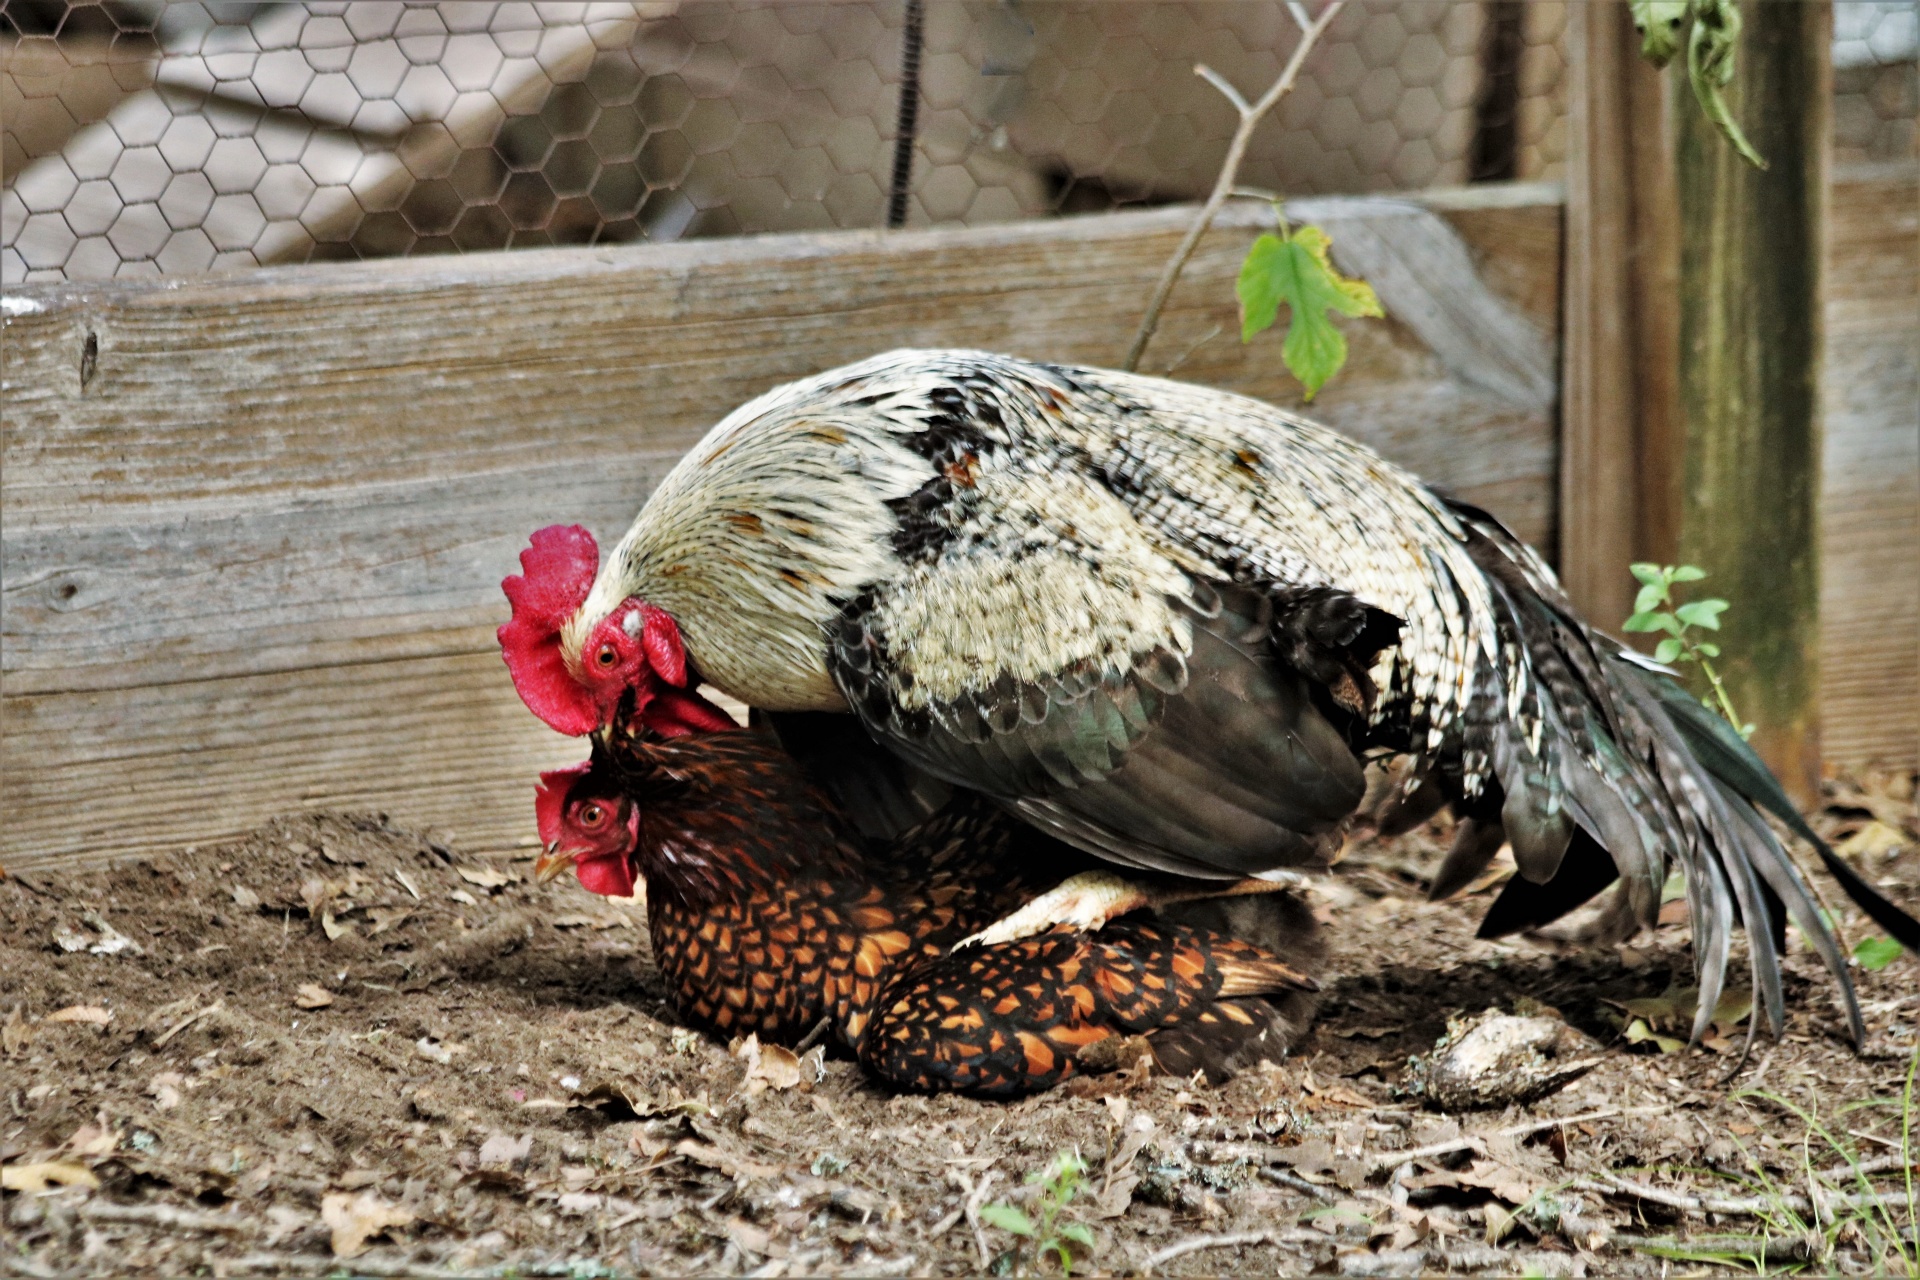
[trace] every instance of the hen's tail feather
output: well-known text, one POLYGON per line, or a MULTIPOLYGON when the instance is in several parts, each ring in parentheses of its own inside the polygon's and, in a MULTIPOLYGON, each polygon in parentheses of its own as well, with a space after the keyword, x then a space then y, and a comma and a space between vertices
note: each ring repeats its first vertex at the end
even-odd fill
POLYGON ((1523 665, 1528 679, 1503 689, 1506 715, 1479 717, 1487 757, 1502 791, 1500 812, 1520 868, 1482 922, 1482 937, 1543 924, 1583 903, 1619 874, 1635 919, 1652 926, 1669 866, 1676 860, 1685 874, 1700 998, 1692 1037, 1704 1036, 1724 987, 1734 925, 1747 928, 1750 975, 1760 1013, 1775 1032, 1785 1029, 1780 938, 1787 917, 1797 924, 1835 976, 1856 1043, 1865 1035, 1844 954, 1803 876, 1755 807, 1772 812, 1812 846, 1849 896, 1901 944, 1920 949, 1920 923, 1881 896, 1815 835, 1757 756, 1732 728, 1673 681, 1581 622, 1537 557, 1485 513, 1457 504, 1474 561, 1482 568, 1494 596, 1504 666, 1523 665), (1571 840, 1560 844, 1560 823, 1571 830, 1571 840))

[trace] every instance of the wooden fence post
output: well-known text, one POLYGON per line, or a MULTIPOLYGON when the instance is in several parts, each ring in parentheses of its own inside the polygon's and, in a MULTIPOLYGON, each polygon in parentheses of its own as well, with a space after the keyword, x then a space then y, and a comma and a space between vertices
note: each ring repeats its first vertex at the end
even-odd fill
POLYGON ((1825 222, 1831 143, 1831 6, 1826 3, 1748 3, 1729 100, 1743 129, 1770 167, 1762 173, 1746 164, 1691 102, 1677 103, 1677 155, 1681 218, 1680 394, 1686 428, 1680 555, 1710 571, 1709 588, 1733 601, 1725 620, 1724 669, 1736 709, 1758 726, 1753 742, 1799 802, 1817 797, 1819 780, 1819 637, 1818 500, 1820 489, 1825 222))
POLYGON ((1638 40, 1626 4, 1598 2, 1570 6, 1568 31, 1571 73, 1559 521, 1556 563, 1570 596, 1592 622, 1614 632, 1630 611, 1635 587, 1627 568, 1634 559, 1671 560, 1677 543, 1679 458, 1677 281, 1679 256, 1669 81, 1638 58, 1638 40))

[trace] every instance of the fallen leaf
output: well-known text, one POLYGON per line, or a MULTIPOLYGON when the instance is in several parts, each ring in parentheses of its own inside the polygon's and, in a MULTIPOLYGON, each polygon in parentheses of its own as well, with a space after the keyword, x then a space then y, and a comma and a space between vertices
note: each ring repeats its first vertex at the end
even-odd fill
POLYGON ((338 894, 341 886, 337 883, 320 877, 310 877, 301 883, 299 891, 301 901, 307 908, 310 917, 317 917, 325 904, 338 894))
POLYGON ((574 1192, 560 1194, 557 1201, 557 1207, 562 1214, 571 1215, 583 1215, 597 1211, 603 1205, 604 1197, 597 1194, 574 1192))
POLYGON ((416 1052, 420 1056, 444 1065, 451 1062, 456 1048, 441 1045, 429 1037, 422 1037, 416 1043, 416 1052))
POLYGON ((755 1034, 750 1034, 733 1048, 733 1054, 747 1064, 745 1080, 746 1092, 752 1096, 769 1089, 784 1090, 800 1086, 804 1079, 801 1058, 790 1050, 778 1045, 762 1045, 755 1034))
POLYGON ((87 1005, 72 1005, 45 1016, 43 1022, 82 1023, 104 1026, 111 1022, 113 1016, 110 1010, 99 1006, 87 1005))
POLYGON ((457 889, 449 892, 449 898, 454 901, 469 906, 478 906, 478 900, 464 890, 457 889))
POLYGON ((330 909, 324 909, 321 915, 321 923, 323 931, 330 941, 334 941, 344 936, 354 933, 352 925, 340 923, 330 909))
POLYGON ((69 1162, 51 1161, 29 1164, 19 1164, 0 1167, 0 1188, 21 1193, 41 1193, 57 1187, 78 1186, 92 1189, 100 1185, 98 1179, 85 1167, 69 1162))
POLYGON ((33 1037, 31 1026, 26 1022, 18 1005, 10 1008, 5 1024, 0 1024, 0 1052, 9 1058, 23 1051, 30 1044, 33 1037))
POLYGON ((331 1006, 335 1001, 334 996, 317 984, 307 983, 299 986, 292 1002, 299 1008, 313 1010, 331 1006))
POLYGON ((1681 1053, 1686 1047, 1686 1041, 1662 1035, 1654 1031, 1644 1019, 1636 1018, 1629 1023, 1624 1032, 1624 1038, 1630 1043, 1653 1042, 1662 1054, 1681 1053))
POLYGON ((387 1204, 372 1192, 364 1192, 357 1196, 336 1193, 325 1195, 322 1201, 322 1220, 331 1230, 331 1246, 335 1257, 350 1258, 365 1252, 367 1238, 410 1223, 415 1219, 407 1210, 387 1204))
POLYGON ((705 1166, 737 1178, 772 1178, 787 1172, 783 1167, 758 1161, 746 1156, 724 1151, 718 1147, 690 1139, 682 1139, 673 1148, 674 1152, 705 1166))
POLYGON ((246 886, 236 884, 230 888, 230 894, 235 906, 242 910, 254 910, 260 906, 261 900, 255 892, 246 886))
POLYGON ((372 926, 369 930, 369 936, 377 936, 399 926, 415 914, 410 908, 371 908, 366 912, 372 921, 372 926))
POLYGON ((96 1124, 84 1124, 68 1139, 64 1149, 72 1155, 85 1158, 97 1158, 112 1154, 117 1147, 120 1134, 96 1124))
POLYGON ((165 1111, 177 1107, 182 1099, 181 1089, 185 1086, 185 1078, 177 1072, 164 1072, 155 1076, 149 1084, 147 1092, 155 1098, 155 1106, 157 1110, 165 1111))
POLYGON ((93 943, 93 937, 71 926, 63 925, 56 929, 53 935, 54 942, 63 952, 74 953, 85 951, 93 943))
POLYGON ((489 889, 496 889, 511 883, 511 877, 499 870, 491 867, 478 869, 459 866, 456 871, 460 878, 478 887, 489 889))
POLYGON ((395 869, 391 872, 394 878, 410 895, 416 902, 422 898, 421 892, 409 876, 403 871, 395 869))
POLYGON ((526 1163, 531 1151, 531 1135, 524 1135, 517 1139, 495 1132, 481 1145, 476 1159, 480 1165, 508 1166, 526 1163))
POLYGON ((1839 853, 1849 857, 1890 859, 1906 845, 1907 839, 1900 830, 1876 818, 1868 822, 1836 846, 1839 853))
POLYGON ((131 939, 120 933, 107 921, 96 912, 86 912, 84 919, 99 935, 99 940, 88 947, 89 954, 99 955, 116 955, 124 952, 136 955, 143 954, 143 949, 131 939))

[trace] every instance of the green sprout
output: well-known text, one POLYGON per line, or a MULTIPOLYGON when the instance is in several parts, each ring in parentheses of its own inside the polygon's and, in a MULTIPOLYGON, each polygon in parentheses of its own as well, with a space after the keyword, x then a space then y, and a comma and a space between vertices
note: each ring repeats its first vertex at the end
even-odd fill
POLYGON ((1719 645, 1698 637, 1697 631, 1720 631, 1719 615, 1729 607, 1728 601, 1716 597, 1676 604, 1674 593, 1675 584, 1702 581, 1708 574, 1695 565, 1663 566, 1647 563, 1631 564, 1632 575, 1641 583, 1632 614, 1622 625, 1627 632, 1665 632, 1653 655, 1655 661, 1667 664, 1696 662, 1712 688, 1713 698, 1702 700, 1709 707, 1717 710, 1745 738, 1752 735, 1755 725, 1741 722, 1712 660, 1721 656, 1719 645))
POLYGON ((1014 1205, 996 1202, 980 1208, 980 1221, 1031 1242, 1037 1258, 1056 1257, 1062 1274, 1070 1277, 1073 1258, 1070 1246, 1076 1244, 1090 1251, 1095 1244, 1091 1228, 1082 1222, 1061 1220, 1064 1210, 1086 1185, 1087 1164, 1075 1151, 1060 1151, 1045 1170, 1030 1173, 1025 1180, 1030 1185, 1038 1184, 1037 1208, 1038 1222, 1014 1205))

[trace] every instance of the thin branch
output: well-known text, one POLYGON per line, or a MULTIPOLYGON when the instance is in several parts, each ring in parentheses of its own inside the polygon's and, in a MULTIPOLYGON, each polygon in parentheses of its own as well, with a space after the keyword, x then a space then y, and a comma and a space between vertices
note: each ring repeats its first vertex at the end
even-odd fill
POLYGON ((1194 1252, 1217 1248, 1236 1248, 1256 1245, 1289 1242, 1323 1242, 1328 1238, 1322 1233, 1296 1229, 1279 1231, 1267 1230, 1211 1235, 1199 1235, 1187 1237, 1148 1256, 1143 1263, 1142 1272, 1149 1274, 1159 1265, 1194 1252))
POLYGON ((1311 20, 1304 5, 1298 0, 1289 0, 1288 7, 1289 12, 1302 32, 1308 31, 1312 26, 1311 20))
MULTIPOLYGON (((1249 106, 1241 95, 1209 68, 1196 66, 1196 73, 1223 91, 1241 116, 1212 192, 1166 266, 1154 290, 1122 368, 1135 371, 1158 326, 1160 317, 1185 265, 1234 188, 1241 163, 1256 126, 1293 86, 1306 58, 1343 7, 1345 0, 1330 0, 1317 19, 1303 27, 1303 37, 1272 87, 1256 102, 1249 106)), ((1294 14, 1297 22, 1304 16, 1304 12, 1294 14)))

